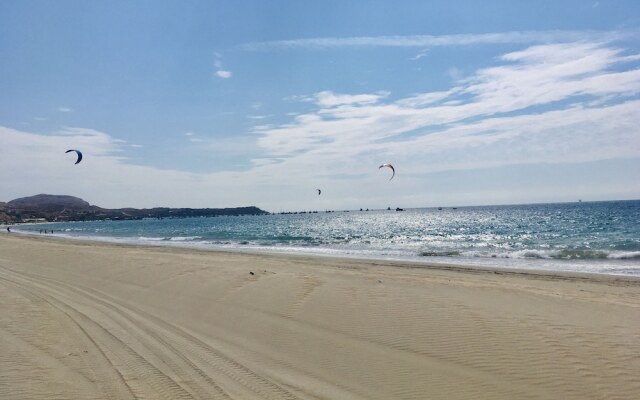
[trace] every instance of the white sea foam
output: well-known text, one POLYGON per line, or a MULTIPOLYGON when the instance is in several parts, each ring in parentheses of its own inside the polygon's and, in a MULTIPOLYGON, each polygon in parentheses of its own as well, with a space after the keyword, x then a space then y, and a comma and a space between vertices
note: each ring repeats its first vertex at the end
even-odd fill
POLYGON ((148 241, 160 241, 167 240, 163 237, 154 237, 138 236, 137 238, 138 240, 143 242, 148 241))
POLYGON ((636 260, 640 259, 640 251, 623 252, 619 251, 621 252, 614 252, 608 255, 608 258, 612 259, 627 260, 636 260))
MULTIPOLYGON (((363 258, 411 260, 426 263, 450 263, 497 267, 631 274, 640 275, 640 224, 638 220, 640 201, 567 205, 543 205, 459 208, 455 213, 428 209, 411 210, 401 213, 382 211, 303 215, 274 215, 263 217, 220 218, 61 223, 48 225, 60 236, 113 242, 209 249, 309 254, 363 258), (618 222, 611 224, 612 214, 618 222)), ((40 226, 28 228, 38 233, 40 226)))
POLYGON ((183 237, 179 236, 173 236, 175 237, 171 237, 167 240, 172 241, 195 241, 203 238, 200 236, 187 236, 183 237))

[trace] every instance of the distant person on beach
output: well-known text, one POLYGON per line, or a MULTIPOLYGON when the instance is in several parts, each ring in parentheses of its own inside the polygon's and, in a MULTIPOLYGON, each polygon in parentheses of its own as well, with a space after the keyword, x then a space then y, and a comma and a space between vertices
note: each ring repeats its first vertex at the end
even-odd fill
POLYGON ((8 227, 6 228, 8 233, 11 233, 10 227, 8 227))

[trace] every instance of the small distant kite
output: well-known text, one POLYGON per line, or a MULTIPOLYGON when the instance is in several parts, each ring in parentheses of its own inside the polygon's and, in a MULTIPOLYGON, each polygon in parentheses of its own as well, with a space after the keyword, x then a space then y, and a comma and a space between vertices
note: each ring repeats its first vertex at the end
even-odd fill
POLYGON ((315 189, 318 191, 318 195, 322 194, 321 193, 321 189, 315 189))
POLYGON ((386 167, 390 168, 393 172, 391 178, 389 180, 393 179, 393 178, 395 175, 395 169, 392 164, 388 163, 386 163, 381 165, 380 164, 379 169, 386 167))
POLYGON ((82 159, 82 154, 79 150, 72 149, 68 150, 64 153, 75 152, 77 153, 77 161, 74 163, 76 164, 80 163, 82 159))

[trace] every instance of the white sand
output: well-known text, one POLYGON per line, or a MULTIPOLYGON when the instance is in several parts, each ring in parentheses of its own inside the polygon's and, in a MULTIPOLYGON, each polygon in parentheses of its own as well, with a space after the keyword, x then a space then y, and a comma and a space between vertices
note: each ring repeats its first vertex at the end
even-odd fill
POLYGON ((640 399, 640 283, 639 279, 567 274, 475 270, 466 268, 419 267, 409 264, 291 256, 244 254, 78 242, 0 234, 0 399, 119 399, 138 398, 161 399, 428 399, 640 399))

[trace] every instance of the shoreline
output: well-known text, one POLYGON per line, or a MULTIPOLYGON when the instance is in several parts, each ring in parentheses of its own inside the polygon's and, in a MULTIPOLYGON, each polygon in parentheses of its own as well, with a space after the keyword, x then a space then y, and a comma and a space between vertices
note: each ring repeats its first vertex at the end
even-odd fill
MULTIPOLYGON (((503 271, 507 272, 558 275, 593 275, 640 279, 640 275, 604 269, 599 271, 581 271, 575 270, 575 265, 581 263, 595 265, 604 262, 610 262, 617 259, 571 260, 553 260, 554 264, 547 265, 561 266, 566 269, 546 268, 532 265, 539 262, 547 263, 551 260, 489 257, 476 259, 471 258, 433 257, 371 256, 364 254, 312 251, 302 247, 298 248, 250 247, 242 247, 206 246, 201 243, 192 243, 188 241, 155 240, 151 241, 137 241, 131 238, 76 236, 60 234, 46 235, 28 231, 11 231, 12 234, 28 237, 75 242, 88 242, 98 244, 110 244, 156 248, 163 247, 193 251, 242 253, 253 254, 330 258, 352 260, 361 260, 367 262, 379 262, 391 264, 409 264, 429 268, 455 268, 476 270, 503 271), (509 267, 504 264, 521 264, 517 267, 509 267)), ((620 268, 626 263, 632 264, 634 260, 619 259, 616 267, 620 268)))
POLYGON ((485 398, 489 399, 540 398, 593 399, 600 398, 631 398, 640 391, 640 362, 640 289, 640 280, 634 277, 478 269, 452 265, 426 267, 417 264, 294 255, 244 253, 64 240, 54 238, 0 235, 0 361, 0 397, 13 399, 170 397, 254 399, 275 398, 306 399, 328 398, 361 399, 485 398))

